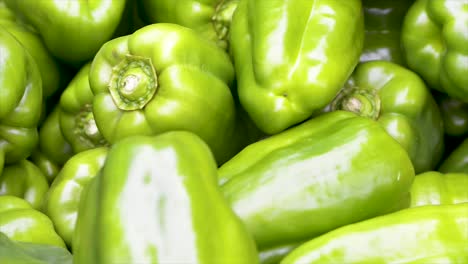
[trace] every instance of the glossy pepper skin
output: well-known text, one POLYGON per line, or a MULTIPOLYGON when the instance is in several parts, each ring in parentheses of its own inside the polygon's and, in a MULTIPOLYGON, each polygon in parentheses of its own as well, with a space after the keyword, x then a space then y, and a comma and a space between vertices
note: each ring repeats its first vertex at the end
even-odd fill
POLYGON ((434 171, 423 173, 416 176, 410 191, 411 196, 410 207, 429 205, 443 205, 464 203, 468 203, 468 174, 462 173, 449 173, 445 174, 434 171))
POLYGON ((15 38, 15 37, 0 27, 0 103, 0 174, 5 162, 13 163, 21 160, 29 156, 35 147, 38 141, 38 134, 37 127, 41 113, 42 101, 42 82, 38 67, 31 56, 15 38))
POLYGON ((19 197, 29 202, 34 209, 40 210, 42 207, 43 200, 49 187, 46 177, 37 166, 36 166, 31 162, 27 160, 22 160, 22 161, 6 166, 0 176, 0 195, 9 195, 19 197))
POLYGON ((381 0, 362 0, 363 5, 365 28, 365 36, 364 47, 360 59, 361 62, 380 60, 390 61, 404 66, 405 63, 400 43, 401 28, 402 26, 404 16, 414 0, 395 0, 391 1, 381 0))
POLYGON ((241 0, 232 19, 230 41, 237 76, 239 100, 259 129, 268 134, 278 133, 293 125, 305 120, 332 100, 348 78, 358 62, 364 39, 364 28, 361 1, 299 0, 288 1, 278 0, 241 0))
POLYGON ((120 262, 132 263, 257 263, 257 252, 253 241, 240 221, 234 214, 219 190, 217 183, 217 166, 209 147, 195 134, 185 131, 174 131, 155 136, 136 136, 123 139, 111 147, 101 173, 87 186, 80 206, 77 225, 73 240, 74 264, 113 263, 120 262))
POLYGON ((453 173, 457 172, 462 173, 468 173, 468 137, 464 141, 451 152, 441 164, 438 170, 444 173, 453 173))
POLYGON ((55 179, 48 192, 45 198, 44 205, 44 211, 50 218, 54 224, 58 234, 62 237, 67 245, 72 248, 72 238, 75 227, 78 214, 79 204, 83 190, 98 173, 103 166, 107 155, 108 150, 105 146, 81 152, 75 155, 67 161, 55 179))
POLYGON ((428 83, 430 87, 446 93, 452 97, 468 102, 468 63, 465 62, 468 55, 468 34, 466 34, 466 28, 468 28, 468 2, 464 1, 442 0, 417 0, 411 7, 405 17, 401 35, 403 48, 408 67, 412 69, 416 72, 428 83))
POLYGON ((94 96, 89 84, 89 79, 88 77, 91 64, 88 63, 82 67, 71 81, 63 92, 60 99, 59 124, 64 138, 71 146, 74 153, 77 153, 89 149, 104 146, 108 143, 105 141, 96 125, 92 107, 92 104, 94 96))
POLYGON ((237 7, 239 0, 180 0, 176 1, 170 0, 140 0, 140 10, 143 15, 144 19, 148 24, 157 23, 175 23, 192 29, 198 32, 204 37, 214 42, 223 49, 227 50, 229 46, 229 32, 232 16, 237 7))
POLYGON ((32 56, 37 64, 41 75, 43 91, 43 97, 46 98, 50 97, 54 92, 58 90, 60 86, 61 76, 60 67, 56 60, 54 59, 45 46, 39 34, 31 27, 22 23, 19 19, 11 10, 7 8, 4 2, 0 0, 0 27, 6 30, 16 38, 32 56))
POLYGON ((414 177, 414 170, 407 153, 377 122, 345 111, 334 111, 320 116, 280 133, 248 146, 221 167, 218 171, 222 191, 236 213, 243 221, 253 236, 260 250, 303 241, 344 225, 359 221, 397 209, 401 201, 408 198, 409 189, 414 177))
POLYGON ((11 239, 15 241, 51 245, 65 248, 65 245, 62 239, 55 231, 52 221, 44 214, 32 208, 28 202, 20 198, 13 196, 0 196, 0 232, 5 234, 11 239))
POLYGON ((343 263, 467 263, 468 257, 468 203, 454 205, 426 206, 406 209, 390 214, 374 218, 340 228, 312 240, 300 246, 287 256, 280 264, 343 263))
POLYGON ((4 234, 0 232, 0 263, 15 264, 72 264, 72 255, 65 249, 61 247, 41 244, 18 242, 11 240, 4 234))
POLYGON ((110 39, 119 24, 126 2, 125 0, 114 1, 110 0, 98 0, 92 1, 82 0, 72 1, 68 0, 62 1, 45 0, 37 1, 28 1, 4 0, 8 7, 12 9, 15 13, 36 29, 41 36, 49 51, 58 58, 70 64, 78 65, 91 59, 103 44, 110 39))
POLYGON ((173 130, 186 130, 195 133, 208 143, 219 164, 234 155, 229 141, 235 125, 235 105, 229 86, 233 83, 234 69, 228 55, 213 43, 203 38, 191 29, 174 24, 158 23, 143 27, 131 35, 111 40, 102 46, 92 63, 89 75, 90 85, 94 95, 93 104, 93 112, 97 126, 104 138, 111 144, 125 137, 136 135, 154 135, 173 130))
POLYGON ((64 163, 74 154, 70 144, 66 140, 63 135, 61 130, 59 120, 60 110, 57 106, 47 117, 46 119, 39 129, 39 143, 36 149, 30 158, 41 170, 45 175, 50 183, 55 177, 64 163))
POLYGON ((402 66, 386 61, 372 61, 359 64, 355 71, 342 90, 330 105, 330 110, 343 110, 357 113, 362 116, 377 120, 393 138, 397 140, 407 151, 413 163, 416 173, 422 172, 434 169, 442 156, 444 148, 444 134, 443 123, 439 109, 429 89, 418 75, 402 66))
POLYGON ((457 137, 462 137, 468 135, 468 104, 458 99, 451 97, 446 94, 442 93, 436 93, 434 96, 438 104, 444 124, 444 130, 445 134, 450 136, 457 137))

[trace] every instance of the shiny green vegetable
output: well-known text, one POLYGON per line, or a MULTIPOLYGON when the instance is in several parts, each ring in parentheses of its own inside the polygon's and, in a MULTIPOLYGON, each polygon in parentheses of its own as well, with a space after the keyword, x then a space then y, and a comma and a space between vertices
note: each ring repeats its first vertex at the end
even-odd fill
POLYGON ((74 153, 77 153, 88 149, 105 146, 107 143, 97 128, 92 109, 92 104, 94 96, 91 90, 88 77, 90 68, 90 64, 85 64, 74 77, 63 92, 60 99, 59 124, 64 138, 71 146, 74 153))
POLYGON ((444 124, 444 130, 445 134, 451 136, 460 137, 468 135, 468 104, 458 99, 450 97, 443 93, 436 93, 435 98, 439 106, 442 117, 444 124))
POLYGON ((441 164, 438 170, 441 172, 446 173, 453 173, 457 172, 462 173, 468 173, 468 138, 466 138, 462 143, 453 150, 441 164))
POLYGON ((41 113, 42 101, 42 83, 40 73, 37 65, 32 57, 16 39, 16 38, 1 27, 0 28, 0 132, 0 173, 4 166, 4 163, 13 163, 24 159, 29 156, 35 147, 38 141, 38 134, 37 127, 41 113))
POLYGON ((413 207, 427 205, 442 205, 464 203, 468 203, 468 174, 460 173, 450 173, 444 174, 435 171, 431 171, 417 175, 410 190, 411 198, 410 206, 413 207))
POLYGON ((386 61, 371 61, 359 65, 340 93, 331 104, 331 110, 344 110, 377 120, 393 138, 397 140, 407 151, 411 159, 417 173, 435 169, 442 156, 444 148, 443 135, 444 137, 443 123, 439 109, 434 99, 422 79, 415 73, 397 64, 386 61))
POLYGON ((3 233, 11 239, 15 241, 51 245, 65 248, 65 245, 62 239, 55 231, 52 221, 44 214, 32 208, 28 202, 20 198, 13 196, 0 196, 0 232, 3 233))
POLYGON ((92 62, 89 77, 90 85, 94 95, 92 108, 96 124, 103 137, 111 144, 123 138, 134 135, 154 135, 173 130, 185 130, 195 133, 208 143, 219 163, 223 162, 235 154, 230 141, 235 125, 235 105, 229 86, 233 84, 234 70, 228 55, 213 43, 199 36, 195 31, 175 24, 158 23, 143 27, 131 35, 114 39, 104 44, 92 62))
POLYGON ((4 234, 0 232, 0 263, 11 264, 72 264, 72 255, 64 248, 55 246, 31 243, 17 242, 11 240, 4 234))
POLYGON ((284 259, 280 264, 358 263, 468 263, 468 203, 454 205, 424 206, 402 210, 391 214, 374 218, 354 224, 339 228, 306 243, 297 248, 284 259))
POLYGON ((192 29, 198 32, 204 37, 214 42, 220 47, 227 50, 229 46, 229 31, 233 13, 236 9, 239 0, 180 0, 176 1, 170 0, 140 0, 140 9, 145 21, 149 24, 165 22, 178 24, 192 29))
POLYGON ((97 174, 103 166, 105 160, 107 155, 107 148, 101 147, 84 151, 75 155, 67 161, 52 184, 44 202, 44 210, 53 222, 58 233, 70 248, 72 245, 72 238, 75 228, 82 191, 97 174))
POLYGON ((28 1, 4 0, 8 7, 12 9, 15 13, 36 29, 41 36, 49 51, 55 56, 68 63, 78 65, 92 59, 95 54, 104 43, 110 39, 117 27, 121 18, 126 2, 125 0, 114 1, 110 0, 98 0, 90 1, 86 0, 66 1, 43 0, 39 1, 28 1))
POLYGON ((257 263, 257 252, 253 241, 240 221, 233 212, 219 190, 217 183, 217 169, 215 160, 208 146, 195 134, 184 131, 172 131, 156 136, 136 136, 123 139, 111 146, 102 171, 85 189, 80 205, 77 226, 73 239, 74 264, 113 263, 257 263))
POLYGON ((420 75, 429 85, 432 88, 446 93, 452 97, 468 102, 468 63, 466 62, 468 54, 468 36, 467 32, 468 24, 468 1, 446 0, 417 0, 410 8, 405 17, 401 35, 403 50, 408 66, 420 75))
POLYGON ((46 177, 39 168, 35 166, 31 161, 23 160, 5 167, 0 175, 0 195, 9 195, 19 197, 29 202, 34 209, 40 210, 42 207, 43 200, 49 187, 46 177))
POLYGON ((252 144, 248 146, 221 167, 218 172, 222 191, 236 213, 243 221, 253 236, 260 250, 288 244, 298 243, 342 226, 399 209, 402 201, 409 198, 409 190, 414 177, 414 170, 407 153, 377 122, 345 111, 335 111, 317 117, 283 132, 252 144))
POLYGON ((253 1, 241 0, 232 19, 230 41, 236 72, 240 102, 259 129, 268 134, 275 134, 305 120, 328 104, 333 99, 349 77, 358 62, 364 40, 364 27, 361 0, 338 1, 334 0, 259 0, 253 1))

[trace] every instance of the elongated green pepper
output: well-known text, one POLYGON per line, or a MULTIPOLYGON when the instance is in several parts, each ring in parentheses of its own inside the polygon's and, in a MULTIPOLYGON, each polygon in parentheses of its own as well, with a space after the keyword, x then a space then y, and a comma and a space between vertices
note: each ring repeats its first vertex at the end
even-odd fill
POLYGON ((442 156, 444 148, 444 137, 443 123, 439 109, 429 90, 422 79, 415 73, 397 64, 386 61, 371 61, 359 65, 342 90, 331 104, 330 110, 344 110, 354 112, 362 116, 377 120, 393 138, 397 140, 408 152, 417 173, 435 169, 442 156))
POLYGON ((11 239, 15 241, 52 245, 65 248, 65 244, 60 236, 55 231, 52 221, 44 214, 32 208, 28 202, 20 198, 13 196, 0 196, 0 232, 6 235, 11 239))
POLYGON ((55 56, 68 63, 78 65, 92 59, 95 54, 104 43, 110 39, 118 25, 124 9, 126 1, 99 0, 89 1, 85 0, 69 1, 54 1, 52 0, 30 1, 4 0, 8 7, 12 9, 15 13, 36 28, 50 52, 55 56))
POLYGON ((378 217, 337 229, 304 244, 297 248, 284 259, 280 264, 346 263, 466 263, 468 259, 468 203, 454 205, 424 206, 402 210, 388 215, 378 217))
POLYGON ((408 66, 420 75, 429 85, 432 88, 446 93, 452 97, 468 102, 468 65, 467 61, 468 51, 468 36, 467 32, 468 24, 468 1, 446 0, 417 0, 411 7, 405 16, 401 36, 404 53, 408 66))
POLYGON ((462 173, 468 173, 468 138, 466 138, 463 142, 452 151, 441 164, 438 170, 441 172, 446 173, 453 173, 457 172, 462 173))
POLYGON ((174 24, 158 23, 143 27, 131 35, 114 39, 104 44, 92 62, 89 77, 90 85, 94 95, 92 108, 97 126, 103 137, 111 144, 125 137, 135 135, 154 135, 173 130, 187 130, 199 135, 211 148, 218 162, 222 163, 234 154, 229 142, 235 125, 235 105, 229 86, 233 84, 234 70, 228 55, 213 43, 203 38, 191 29, 174 24))
POLYGON ((414 175, 414 169, 407 153, 377 122, 345 111, 336 111, 322 115, 283 132, 250 145, 223 165, 218 172, 222 191, 236 213, 244 222, 261 250, 268 248, 304 241, 338 227, 399 209, 402 200, 409 198, 409 191, 414 175))
POLYGON ((41 113, 42 101, 42 83, 40 73, 37 65, 34 60, 19 42, 9 33, 0 26, 0 125, 0 174, 5 162, 12 163, 19 161, 28 157, 36 146, 38 139, 38 134, 37 127, 41 113))
POLYGON ((38 210, 42 209, 43 200, 49 187, 46 177, 39 168, 35 166, 32 162, 25 160, 5 167, 2 174, 0 174, 0 195, 9 195, 19 197, 29 202, 33 208, 38 210))
POLYGON ((268 134, 274 134, 305 120, 328 104, 336 95, 348 78, 359 61, 364 39, 364 27, 361 0, 338 1, 332 0, 294 0, 290 1, 278 0, 241 0, 233 16, 231 28, 230 43, 235 65, 238 84, 238 92, 241 103, 259 129, 268 134))
POLYGON ((101 147, 84 151, 75 155, 66 162, 60 172, 55 179, 48 192, 45 198, 44 205, 44 211, 50 218, 54 224, 58 234, 62 237, 68 246, 72 248, 72 238, 75 228, 82 191, 97 174, 102 168, 107 155, 107 148, 101 147))
POLYGON ((462 173, 450 173, 444 174, 434 171, 423 173, 416 176, 410 191, 411 197, 410 206, 413 207, 427 205, 442 205, 464 203, 468 203, 468 174, 462 173))
POLYGON ((102 171, 85 189, 80 205, 77 226, 73 239, 74 264, 115 263, 258 263, 258 257, 254 242, 241 222, 232 211, 217 186, 217 166, 209 147, 195 134, 185 131, 172 131, 154 137, 136 136, 123 139, 111 146, 102 171))
POLYGON ((104 146, 108 143, 106 141, 102 136, 95 122, 92 106, 94 96, 91 90, 88 77, 90 68, 90 62, 81 68, 63 92, 60 99, 59 121, 61 130, 65 140, 70 144, 74 153, 77 153, 89 149, 104 146))
POLYGON ((149 24, 154 23, 161 23, 161 22, 178 24, 187 27, 191 28, 198 32, 204 37, 215 42, 220 47, 224 49, 228 49, 229 43, 229 31, 233 13, 236 9, 239 0, 181 0, 177 1, 169 0, 140 0, 140 9, 145 21, 149 24))

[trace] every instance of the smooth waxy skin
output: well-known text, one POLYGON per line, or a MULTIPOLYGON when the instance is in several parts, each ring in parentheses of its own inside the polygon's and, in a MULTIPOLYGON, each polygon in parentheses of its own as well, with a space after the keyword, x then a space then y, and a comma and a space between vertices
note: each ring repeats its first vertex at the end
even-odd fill
POLYGON ((46 177, 39 168, 35 166, 31 161, 23 160, 19 162, 5 167, 0 177, 0 195, 9 195, 19 197, 29 202, 34 209, 40 210, 42 207, 43 200, 49 187, 46 177))
POLYGON ((38 34, 30 27, 20 22, 18 17, 16 17, 14 13, 6 7, 4 2, 0 1, 0 26, 14 36, 32 56, 37 64, 41 75, 43 91, 43 97, 47 98, 60 88, 60 72, 59 65, 49 52, 38 34))
POLYGON ((452 97, 460 99, 465 102, 468 102, 468 65, 467 61, 468 53, 468 36, 467 32, 468 24, 468 1, 441 0, 418 0, 411 7, 405 17, 402 32, 402 45, 408 66, 416 72, 428 83, 430 87, 446 93, 452 97))
POLYGON ((13 196, 0 196, 0 232, 5 234, 11 239, 15 241, 52 245, 65 248, 65 245, 62 239, 55 231, 52 221, 44 214, 32 208, 28 202, 20 198, 13 196))
POLYGON ((95 1, 79 0, 65 0, 55 1, 51 0, 31 1, 4 0, 8 7, 37 29, 49 51, 55 56, 68 63, 77 65, 91 59, 99 49, 101 45, 110 39, 118 25, 122 15, 125 5, 125 0, 114 1, 110 0, 99 0, 95 1))
POLYGON ((67 161, 52 184, 44 202, 44 210, 53 222, 58 234, 64 239, 68 246, 72 247, 72 238, 75 227, 78 214, 79 204, 83 190, 98 173, 103 166, 107 155, 108 149, 103 147, 80 152, 67 161))
POLYGON ((428 88, 420 77, 413 72, 395 63, 384 61, 372 61, 359 64, 341 92, 331 104, 331 109, 338 109, 355 112, 363 116, 372 118, 378 121, 392 137, 396 139, 407 151, 413 163, 416 173, 433 170, 443 155, 444 144, 443 140, 444 132, 443 123, 439 109, 428 88))
POLYGON ((262 249, 303 241, 344 225, 359 221, 397 209, 402 200, 407 198, 414 175, 414 170, 406 151, 375 121, 345 111, 335 111, 315 118, 293 128, 250 145, 223 165, 218 172, 222 191, 236 213, 244 222, 256 241, 258 248, 262 249))
POLYGON ((123 138, 134 135, 154 135, 173 130, 188 130, 198 135, 207 142, 214 153, 217 161, 221 163, 234 155, 229 142, 235 123, 235 105, 229 86, 233 82, 234 70, 228 55, 213 43, 201 37, 193 30, 174 24, 157 23, 147 26, 128 36, 115 39, 108 42, 101 48, 92 63, 89 75, 90 84, 94 95, 93 106, 94 117, 98 128, 105 139, 111 144, 123 138))
POLYGON ((442 93, 438 93, 435 97, 440 109, 441 114, 444 124, 444 131, 446 135, 453 136, 463 136, 468 135, 468 104, 458 99, 450 97, 447 95, 442 93))
POLYGON ((265 133, 275 134, 310 117, 313 113, 322 108, 332 100, 350 75, 358 62, 364 39, 364 26, 360 0, 341 1, 319 0, 295 0, 291 1, 275 0, 259 0, 255 1, 241 0, 233 17, 230 39, 238 83, 238 92, 241 103, 257 126, 265 133))
POLYGON ((89 84, 89 79, 88 77, 91 64, 89 63, 80 69, 80 70, 71 81, 63 92, 60 99, 60 105, 59 118, 60 128, 66 141, 70 144, 74 153, 77 153, 89 149, 107 145, 107 142, 105 141, 96 125, 92 109, 92 104, 94 96, 89 84))
POLYGON ((23 159, 30 155, 37 143, 38 139, 38 134, 37 127, 41 113, 42 101, 42 82, 38 67, 31 56, 17 40, 7 31, 0 27, 0 113, 0 174, 5 162, 13 163, 23 159))
POLYGON ((204 37, 214 42, 220 47, 227 50, 229 45, 228 40, 231 19, 239 1, 237 0, 181 0, 177 1, 169 0, 142 0, 140 3, 140 9, 144 16, 147 24, 164 22, 178 24, 193 29, 198 32, 204 37))
POLYGON ((444 174, 435 171, 431 171, 416 176, 410 191, 411 195, 411 199, 410 206, 413 207, 427 205, 443 205, 464 203, 468 203, 468 174, 460 173, 450 173, 444 174))
POLYGON ((39 143, 37 148, 31 157, 31 159, 41 170, 46 176, 49 182, 52 182, 55 177, 58 173, 62 165, 74 154, 70 144, 67 142, 62 133, 59 121, 60 114, 60 110, 57 106, 47 117, 46 119, 39 129, 39 143))
POLYGON ((400 44, 401 29, 404 16, 414 0, 395 0, 391 1, 383 0, 362 0, 363 5, 365 28, 365 38, 363 51, 361 54, 360 61, 363 62, 375 60, 383 60, 390 61, 404 66, 404 59, 400 44))
POLYGON ((468 257, 468 203, 453 205, 427 206, 406 209, 387 215, 378 217, 337 229, 304 244, 297 248, 284 259, 281 264, 344 263, 467 263, 468 257))
POLYGON ((216 171, 216 163, 207 145, 198 137, 190 132, 180 131, 172 131, 154 137, 136 136, 121 140, 111 147, 101 174, 94 178, 85 190, 85 195, 82 200, 73 241, 74 263, 78 264, 107 263, 123 262, 128 263, 256 263, 258 258, 254 243, 242 224, 232 211, 218 189, 216 171))
POLYGON ((441 164, 438 170, 441 172, 446 173, 453 173, 457 172, 462 173, 468 173, 468 139, 465 139, 460 145, 453 150, 441 164))

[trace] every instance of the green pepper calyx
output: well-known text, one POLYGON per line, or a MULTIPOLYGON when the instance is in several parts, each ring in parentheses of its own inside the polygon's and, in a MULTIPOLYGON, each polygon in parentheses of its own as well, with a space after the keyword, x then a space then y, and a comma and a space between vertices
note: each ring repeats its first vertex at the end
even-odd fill
POLYGON ((212 22, 216 33, 218 38, 218 45, 226 50, 228 47, 228 42, 227 40, 232 19, 233 14, 236 9, 238 4, 238 0, 222 0, 217 6, 214 14, 212 17, 212 22))
POLYGON ((343 89, 333 101, 331 107, 333 111, 338 110, 342 110, 355 113, 361 116, 370 118, 375 120, 379 117, 381 104, 378 94, 374 91, 367 90, 363 89, 359 89, 357 86, 352 88, 347 88, 343 89))
POLYGON ((113 72, 111 78, 109 90, 114 101, 118 108, 122 110, 134 110, 141 109, 152 99, 156 92, 158 84, 157 83, 157 77, 150 59, 142 57, 127 55, 126 58, 113 68, 113 72))
POLYGON ((83 145, 85 145, 91 148, 102 146, 106 146, 108 143, 102 136, 96 124, 92 110, 92 104, 86 104, 79 113, 76 117, 76 126, 74 130, 74 133, 83 145))

